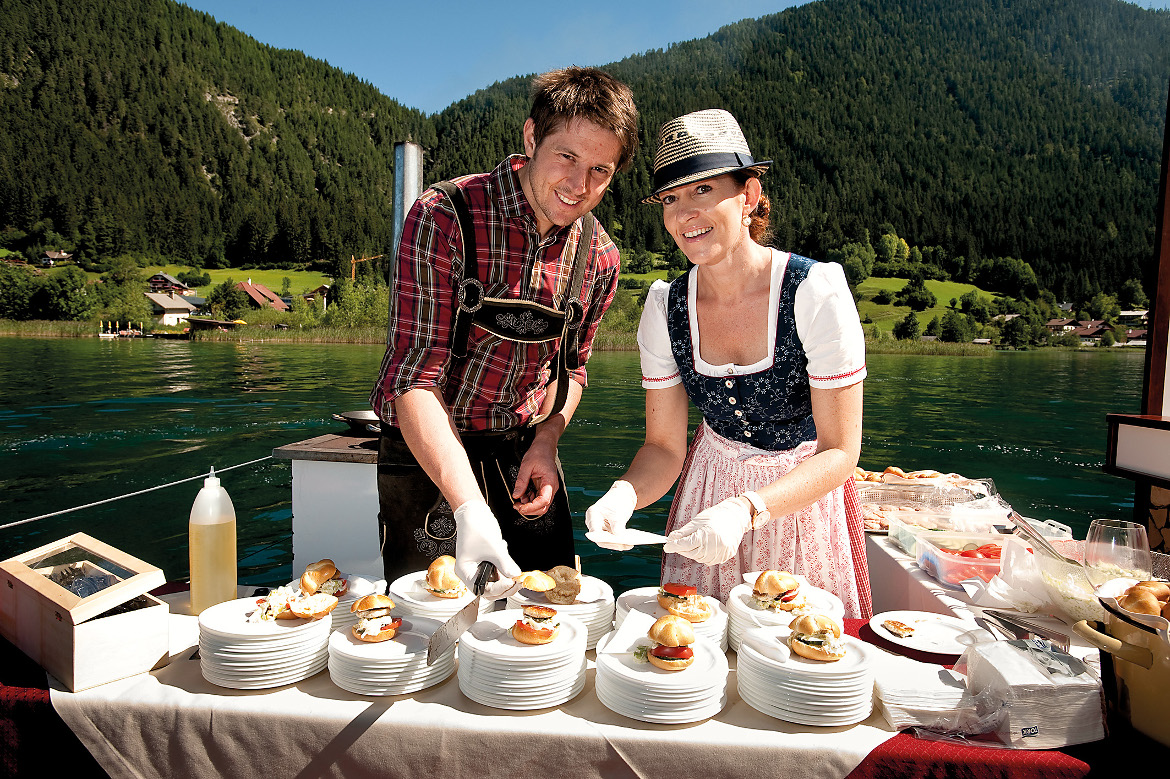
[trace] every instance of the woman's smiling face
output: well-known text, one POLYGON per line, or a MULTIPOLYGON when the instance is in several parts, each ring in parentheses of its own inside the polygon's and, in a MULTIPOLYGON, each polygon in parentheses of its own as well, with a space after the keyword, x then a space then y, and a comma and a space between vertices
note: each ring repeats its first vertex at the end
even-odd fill
POLYGON ((713 178, 686 184, 661 193, 664 225, 689 260, 696 265, 712 265, 724 259, 744 241, 749 239, 748 228, 743 225, 743 216, 751 210, 747 207, 750 185, 740 185, 729 173, 713 178))

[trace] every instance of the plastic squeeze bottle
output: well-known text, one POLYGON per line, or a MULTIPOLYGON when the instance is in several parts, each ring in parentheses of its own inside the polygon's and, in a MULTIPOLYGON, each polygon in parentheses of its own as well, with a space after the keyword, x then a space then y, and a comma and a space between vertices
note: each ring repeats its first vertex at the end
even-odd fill
POLYGON ((229 496, 212 468, 193 504, 190 516, 189 531, 190 587, 192 613, 197 615, 210 606, 237 598, 236 518, 233 505, 229 496))

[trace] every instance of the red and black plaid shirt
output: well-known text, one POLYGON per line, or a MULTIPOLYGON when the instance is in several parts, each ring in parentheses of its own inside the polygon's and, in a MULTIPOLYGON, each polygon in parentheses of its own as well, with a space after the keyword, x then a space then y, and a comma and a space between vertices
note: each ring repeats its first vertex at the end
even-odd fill
MULTIPOLYGON (((385 424, 397 425, 392 401, 412 388, 439 387, 458 430, 499 430, 519 427, 541 409, 560 339, 534 344, 506 341, 473 325, 466 358, 457 359, 449 352, 457 305, 456 290, 463 271, 462 244, 453 209, 444 195, 430 188, 414 203, 405 219, 397 261, 391 273, 390 336, 379 379, 369 400, 385 424)), ((541 240, 533 210, 524 195, 517 175, 528 159, 516 154, 503 161, 493 172, 454 179, 467 201, 479 250, 479 273, 488 297, 520 299, 564 310, 571 266, 581 229, 579 221, 541 240)), ((594 232, 581 295, 585 311, 579 354, 581 366, 587 361, 599 322, 614 297, 620 262, 618 250, 600 225, 594 232)), ((583 366, 569 375, 581 385, 587 384, 583 366)))

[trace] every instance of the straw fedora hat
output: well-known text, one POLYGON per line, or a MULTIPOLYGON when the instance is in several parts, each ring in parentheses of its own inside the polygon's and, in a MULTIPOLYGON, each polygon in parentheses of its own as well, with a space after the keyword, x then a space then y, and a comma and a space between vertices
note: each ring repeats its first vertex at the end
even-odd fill
POLYGON ((771 160, 757 161, 752 155, 738 122, 729 112, 721 109, 708 109, 687 114, 665 122, 659 133, 659 145, 654 159, 653 192, 642 203, 660 202, 661 192, 686 184, 745 169, 758 177, 771 165, 771 160))

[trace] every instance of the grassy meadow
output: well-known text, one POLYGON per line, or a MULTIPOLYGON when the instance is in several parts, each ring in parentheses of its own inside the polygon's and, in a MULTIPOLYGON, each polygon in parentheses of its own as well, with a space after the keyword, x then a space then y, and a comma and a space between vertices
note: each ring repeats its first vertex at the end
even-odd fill
MULTIPOLYGON (((873 297, 879 292, 884 290, 897 294, 907 283, 908 279, 870 277, 857 286, 857 292, 860 297, 857 303, 859 316, 868 328, 871 323, 877 325, 879 329, 885 333, 891 333, 895 324, 904 318, 912 310, 907 306, 881 305, 874 302, 873 297)), ((937 297, 936 306, 916 314, 922 329, 936 316, 941 320, 949 308, 951 299, 957 300, 970 291, 974 291, 980 296, 991 300, 996 296, 973 285, 959 282, 927 280, 924 286, 937 297)))

